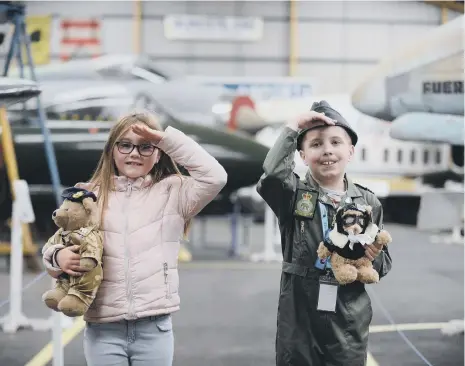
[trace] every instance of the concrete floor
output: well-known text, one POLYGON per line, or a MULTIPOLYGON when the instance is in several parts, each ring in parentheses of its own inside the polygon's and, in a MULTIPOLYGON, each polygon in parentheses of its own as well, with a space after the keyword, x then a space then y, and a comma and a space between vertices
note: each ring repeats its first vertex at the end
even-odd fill
MULTIPOLYGON (((226 220, 207 220, 206 238, 210 239, 208 245, 201 243, 199 239, 193 240, 194 261, 180 265, 181 288, 181 310, 174 315, 175 353, 174 366, 269 366, 274 364, 274 343, 280 271, 280 264, 256 264, 246 260, 228 257, 230 231, 226 220)), ((414 324, 404 334, 432 366, 456 366, 464 364, 464 335, 444 336, 437 325, 432 325, 433 329, 419 330, 423 323, 443 323, 453 319, 464 319, 464 247, 460 245, 451 245, 431 243, 428 236, 411 228, 395 225, 386 225, 386 229, 390 230, 394 240, 390 247, 394 263, 392 272, 378 284, 368 287, 372 301, 374 314, 369 344, 369 350, 374 359, 371 366, 418 366, 427 365, 395 330, 381 326, 390 324, 389 317, 399 324, 414 324)), ((26 365, 51 339, 50 331, 36 332, 21 330, 11 335, 0 332, 0 366, 26 365)), ((51 286, 50 278, 44 277, 24 293, 23 305, 26 316, 45 317, 50 314, 41 302, 41 294, 51 286)), ((82 350, 82 331, 64 348, 65 366, 84 366, 85 362, 82 350)), ((263 225, 253 225, 249 233, 249 245, 242 247, 246 253, 259 251, 263 242, 263 225)), ((0 304, 8 297, 9 277, 5 270, 0 275, 0 304)), ((199 226, 194 226, 194 238, 200 238, 199 226)), ((25 274, 24 285, 36 275, 25 274)), ((8 304, 0 308, 0 315, 8 312, 8 304)))

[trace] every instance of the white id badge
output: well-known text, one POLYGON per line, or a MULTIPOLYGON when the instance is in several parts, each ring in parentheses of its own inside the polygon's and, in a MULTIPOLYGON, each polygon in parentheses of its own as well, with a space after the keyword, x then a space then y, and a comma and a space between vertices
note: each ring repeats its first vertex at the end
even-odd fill
POLYGON ((333 279, 329 278, 320 277, 319 282, 319 286, 318 303, 317 310, 321 311, 325 311, 336 312, 336 306, 338 287, 338 283, 333 279))

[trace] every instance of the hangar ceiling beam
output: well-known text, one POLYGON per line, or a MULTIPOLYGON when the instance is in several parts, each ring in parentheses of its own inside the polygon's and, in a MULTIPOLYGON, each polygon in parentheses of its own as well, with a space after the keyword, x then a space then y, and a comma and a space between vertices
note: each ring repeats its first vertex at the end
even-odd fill
POLYGON ((425 2, 433 5, 438 6, 444 9, 447 9, 462 13, 463 15, 464 11, 464 1, 443 1, 425 0, 425 2))
POLYGON ((142 31, 142 4, 141 0, 134 0, 133 26, 133 45, 134 53, 137 55, 141 53, 141 49, 142 49, 141 45, 142 31))
POLYGON ((294 76, 297 74, 297 70, 299 57, 298 49, 299 45, 298 17, 297 0, 288 0, 289 10, 289 62, 288 60, 289 67, 288 76, 294 76))

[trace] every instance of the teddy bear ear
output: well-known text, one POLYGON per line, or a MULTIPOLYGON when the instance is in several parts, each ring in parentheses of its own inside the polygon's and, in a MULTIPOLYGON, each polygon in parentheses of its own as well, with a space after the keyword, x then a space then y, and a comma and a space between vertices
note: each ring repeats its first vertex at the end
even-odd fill
POLYGON ((96 208, 97 207, 94 201, 91 197, 86 197, 88 198, 83 199, 82 203, 87 213, 91 214, 96 208))

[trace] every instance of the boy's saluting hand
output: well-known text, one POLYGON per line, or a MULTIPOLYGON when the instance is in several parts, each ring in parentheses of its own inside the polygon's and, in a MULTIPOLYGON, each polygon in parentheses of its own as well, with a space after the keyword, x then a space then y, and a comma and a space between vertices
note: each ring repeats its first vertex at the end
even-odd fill
POLYGON ((324 115, 326 114, 313 111, 308 112, 304 113, 293 119, 288 122, 288 127, 289 127, 297 131, 307 128, 313 127, 313 126, 321 124, 335 125, 336 121, 324 115))

